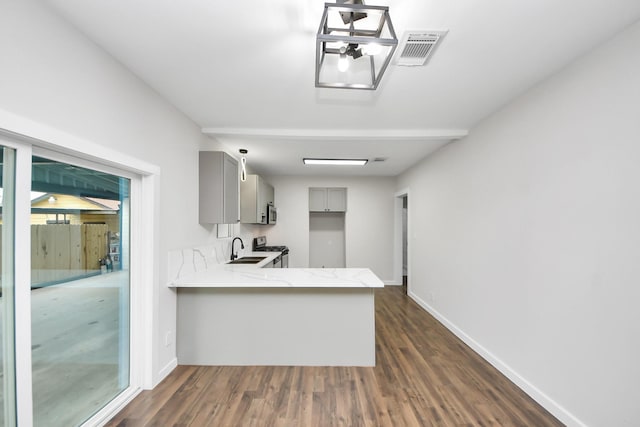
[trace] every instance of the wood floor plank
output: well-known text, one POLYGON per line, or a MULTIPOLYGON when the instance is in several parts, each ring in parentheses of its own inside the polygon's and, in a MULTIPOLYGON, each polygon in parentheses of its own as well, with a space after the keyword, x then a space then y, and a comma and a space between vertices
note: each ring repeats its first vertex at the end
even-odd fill
POLYGON ((387 287, 376 292, 376 367, 331 367, 239 366, 209 367, 179 366, 156 389, 142 393, 108 423, 107 427, 258 426, 262 427, 333 426, 391 427, 396 426, 545 426, 554 427, 562 424, 406 296, 400 287, 387 287))

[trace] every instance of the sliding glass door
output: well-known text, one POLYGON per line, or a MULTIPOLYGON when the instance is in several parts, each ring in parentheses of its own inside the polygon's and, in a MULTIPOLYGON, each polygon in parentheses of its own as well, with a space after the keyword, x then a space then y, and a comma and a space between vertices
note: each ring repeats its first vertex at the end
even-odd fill
POLYGON ((24 141, 5 137, 0 131, 0 427, 28 426, 59 427, 79 426, 97 414, 97 419, 104 421, 110 410, 133 393, 139 385, 138 378, 131 387, 131 287, 130 273, 131 187, 139 194, 139 175, 89 161, 33 147, 24 141))
POLYGON ((32 161, 31 226, 31 301, 33 420, 34 426, 61 427, 80 425, 129 386, 129 216, 130 180, 121 176, 42 157, 34 156, 32 161))

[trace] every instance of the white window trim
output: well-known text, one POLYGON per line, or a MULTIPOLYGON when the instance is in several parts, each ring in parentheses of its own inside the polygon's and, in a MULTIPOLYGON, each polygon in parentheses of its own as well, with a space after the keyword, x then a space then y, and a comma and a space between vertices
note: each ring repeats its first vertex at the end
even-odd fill
MULTIPOLYGON (((0 109, 0 137, 2 144, 16 149, 16 168, 22 172, 16 175, 16 188, 31 188, 31 168, 24 165, 30 165, 32 154, 45 156, 56 160, 69 161, 80 166, 85 162, 88 167, 131 177, 131 231, 131 252, 130 379, 130 385, 127 389, 84 424, 86 426, 103 425, 143 389, 153 388, 153 352, 154 310, 158 296, 154 284, 158 282, 158 268, 159 251, 155 239, 158 229, 159 204, 158 189, 160 170, 158 166, 45 125, 0 109)), ((20 331, 16 331, 16 349, 20 348, 30 356, 16 359, 16 393, 18 421, 20 425, 32 425, 31 353, 30 348, 30 269, 17 267, 15 274, 16 284, 24 284, 16 289, 16 313, 29 317, 26 321, 22 318, 20 331)), ((30 212, 30 193, 16 191, 16 235, 30 235, 30 216, 18 213, 30 212)), ((16 259, 30 259, 30 239, 16 239, 16 259)))
MULTIPOLYGON (((30 238, 17 238, 17 236, 30 236, 30 213, 31 207, 30 192, 16 190, 14 204, 15 213, 14 224, 15 229, 14 250, 14 258, 15 262, 14 279, 15 286, 14 293, 15 304, 14 309, 14 322, 15 332, 14 351, 24 357, 15 357, 16 415, 18 425, 32 425, 32 385, 31 336, 31 298, 30 285, 31 281, 29 263, 25 269, 20 266, 21 260, 31 260, 30 238)), ((31 146, 21 144, 0 134, 0 145, 16 149, 15 173, 15 188, 31 188, 31 146)))

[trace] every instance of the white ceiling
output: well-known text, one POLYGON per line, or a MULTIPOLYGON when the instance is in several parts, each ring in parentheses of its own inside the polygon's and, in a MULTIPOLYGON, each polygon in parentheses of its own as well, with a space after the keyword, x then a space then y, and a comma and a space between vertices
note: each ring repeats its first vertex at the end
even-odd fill
POLYGON ((239 147, 249 149, 248 160, 255 172, 265 174, 322 174, 397 175, 437 148, 472 131, 473 126, 518 95, 640 18, 640 0, 395 0, 366 0, 366 4, 389 5, 391 18, 399 39, 406 30, 450 30, 426 67, 389 66, 377 91, 314 88, 315 36, 325 2, 321 0, 257 0, 235 1, 189 0, 46 0, 66 19, 151 86, 207 132, 236 153, 239 147), (313 168, 302 165, 301 157, 388 157, 386 162, 372 162, 360 169, 313 168))

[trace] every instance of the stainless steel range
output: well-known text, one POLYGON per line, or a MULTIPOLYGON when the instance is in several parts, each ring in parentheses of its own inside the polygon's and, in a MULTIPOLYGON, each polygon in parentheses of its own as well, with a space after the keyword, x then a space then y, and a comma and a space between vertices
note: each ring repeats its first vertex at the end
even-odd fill
POLYGON ((274 258, 273 267, 278 268, 288 268, 288 256, 289 250, 287 246, 280 245, 278 246, 267 246, 266 236, 260 236, 253 239, 253 251, 278 252, 282 252, 275 260, 274 258))

